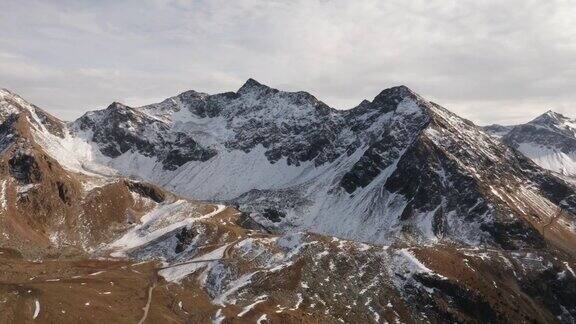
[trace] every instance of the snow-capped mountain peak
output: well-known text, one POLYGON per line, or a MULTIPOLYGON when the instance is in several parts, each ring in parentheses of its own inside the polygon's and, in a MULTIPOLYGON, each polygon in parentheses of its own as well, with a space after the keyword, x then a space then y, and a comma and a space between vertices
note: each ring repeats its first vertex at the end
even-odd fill
POLYGON ((550 110, 545 113, 539 116, 527 124, 539 125, 537 126, 547 127, 555 131, 564 132, 568 135, 576 136, 576 120, 573 120, 559 113, 550 110))
POLYGON ((576 177, 576 120, 567 117, 559 113, 550 110, 527 123, 513 126, 504 126, 494 125, 486 127, 484 129, 494 135, 499 135, 505 143, 517 149, 540 166, 547 169, 569 177, 576 177))
POLYGON ((405 98, 410 98, 415 99, 419 96, 405 85, 400 85, 382 90, 374 99, 373 102, 376 103, 382 102, 386 102, 390 100, 397 100, 398 102, 405 98))
POLYGON ((516 232, 507 230, 510 213, 519 221, 514 225, 523 227, 522 236, 537 237, 536 231, 522 221, 535 208, 534 201, 545 201, 548 214, 559 201, 567 199, 569 208, 576 208, 576 204, 568 194, 571 189, 559 193, 547 190, 548 186, 566 187, 562 181, 549 176, 470 122, 423 98, 403 85, 383 90, 371 101, 366 100, 351 110, 332 109, 306 92, 277 91, 250 78, 239 91, 210 95, 189 91, 155 104, 133 108, 116 103, 103 110, 88 113, 70 125, 71 136, 83 141, 94 150, 93 161, 131 177, 138 177, 171 189, 182 195, 200 199, 233 201, 264 227, 280 231, 294 227, 356 240, 379 243, 389 243, 401 238, 426 242, 436 242, 444 239, 472 244, 502 244, 510 246, 529 244, 516 232), (523 212, 518 210, 512 199, 523 201, 523 212))
POLYGON ((242 95, 242 94, 251 93, 273 92, 274 93, 279 92, 279 90, 271 88, 265 85, 264 85, 252 78, 250 78, 238 89, 237 94, 242 95))
POLYGON ((10 118, 17 120, 24 118, 26 123, 30 123, 33 127, 39 131, 48 132, 56 136, 62 137, 65 123, 41 109, 29 103, 18 95, 6 89, 0 89, 0 124, 10 118))
POLYGON ((544 113, 533 120, 534 122, 538 122, 543 121, 541 122, 548 121, 558 121, 568 119, 568 118, 561 114, 549 109, 544 113))
POLYGON ((11 114, 18 114, 24 112, 35 110, 33 106, 27 103, 26 101, 16 94, 6 89, 0 89, 0 113, 3 118, 11 114))

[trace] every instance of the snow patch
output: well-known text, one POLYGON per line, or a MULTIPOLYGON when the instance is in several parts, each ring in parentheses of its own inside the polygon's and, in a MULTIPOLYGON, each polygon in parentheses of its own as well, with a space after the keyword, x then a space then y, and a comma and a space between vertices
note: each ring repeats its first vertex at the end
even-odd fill
POLYGON ((7 180, 3 180, 1 185, 0 186, 0 208, 5 211, 8 205, 6 192, 7 188, 7 180))
POLYGON ((238 315, 238 317, 242 317, 255 307, 257 305, 260 303, 265 302, 267 299, 267 295, 264 295, 257 297, 255 302, 243 308, 243 309, 238 315))
POLYGON ((40 303, 36 298, 35 303, 35 307, 33 315, 33 319, 36 319, 38 316, 40 312, 40 303))
POLYGON ((569 176, 576 176, 576 151, 565 153, 558 149, 533 143, 520 143, 517 149, 537 164, 543 168, 569 176))
POLYGON ((196 257, 189 261, 183 262, 182 264, 170 265, 164 269, 161 270, 157 273, 168 281, 178 283, 183 279, 194 272, 208 265, 208 263, 212 262, 215 260, 222 259, 227 248, 228 248, 229 244, 223 246, 210 252, 198 257, 196 257))

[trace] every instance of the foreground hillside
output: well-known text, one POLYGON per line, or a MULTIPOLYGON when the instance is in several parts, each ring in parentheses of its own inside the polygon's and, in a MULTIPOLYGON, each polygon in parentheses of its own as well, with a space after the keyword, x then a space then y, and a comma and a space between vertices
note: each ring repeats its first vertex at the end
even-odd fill
POLYGON ((0 311, 7 322, 76 323, 116 323, 199 322, 234 323, 443 322, 571 323, 576 321, 576 189, 571 182, 542 168, 480 128, 403 87, 388 89, 350 111, 335 111, 307 93, 282 92, 249 80, 239 91, 211 96, 191 91, 157 104, 133 109, 116 102, 105 110, 88 113, 73 123, 63 122, 5 89, 0 92, 0 311))
MULTIPOLYGON (((2 250, 0 309, 8 321, 20 323, 30 321, 68 323, 83 322, 154 323, 159 321, 180 322, 269 323, 412 322, 531 322, 548 323, 573 321, 576 296, 576 277, 573 270, 576 265, 571 257, 543 249, 539 250, 507 251, 482 248, 467 248, 450 245, 420 246, 374 246, 305 233, 273 235, 238 227, 238 213, 230 208, 208 218, 195 221, 189 230, 180 229, 159 239, 148 240, 143 234, 142 244, 125 249, 114 243, 99 250, 97 259, 26 261, 12 251, 2 250)), ((162 231, 159 223, 144 223, 162 231)))

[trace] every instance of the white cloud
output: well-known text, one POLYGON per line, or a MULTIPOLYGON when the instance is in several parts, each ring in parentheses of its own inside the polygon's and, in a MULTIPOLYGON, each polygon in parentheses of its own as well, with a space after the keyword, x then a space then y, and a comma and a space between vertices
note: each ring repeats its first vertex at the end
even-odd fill
POLYGON ((1 0, 3 9, 0 13, 0 86, 11 88, 27 98, 64 118, 72 119, 86 110, 104 106, 114 100, 140 105, 150 98, 162 98, 190 89, 212 93, 237 89, 248 76, 277 88, 292 90, 307 90, 330 105, 340 108, 350 108, 365 98, 371 99, 382 89, 404 83, 421 94, 478 123, 524 121, 550 108, 576 117, 576 109, 571 104, 576 98, 576 28, 572 23, 576 13, 576 2, 563 0, 541 1, 526 0, 490 1, 321 0, 269 1, 264 0, 124 1, 23 1, 13 2, 1 0))

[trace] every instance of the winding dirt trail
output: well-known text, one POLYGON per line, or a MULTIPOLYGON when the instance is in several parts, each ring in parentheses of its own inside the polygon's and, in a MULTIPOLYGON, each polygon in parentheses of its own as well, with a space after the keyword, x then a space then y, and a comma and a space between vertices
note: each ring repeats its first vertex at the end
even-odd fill
POLYGON ((138 323, 138 324, 142 324, 145 323, 146 319, 147 319, 152 300, 153 291, 156 287, 158 282, 158 276, 157 271, 153 271, 153 275, 152 282, 151 286, 148 289, 148 296, 147 300, 146 305, 142 308, 144 312, 142 317, 138 323))

